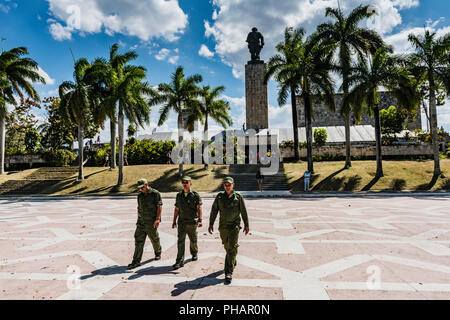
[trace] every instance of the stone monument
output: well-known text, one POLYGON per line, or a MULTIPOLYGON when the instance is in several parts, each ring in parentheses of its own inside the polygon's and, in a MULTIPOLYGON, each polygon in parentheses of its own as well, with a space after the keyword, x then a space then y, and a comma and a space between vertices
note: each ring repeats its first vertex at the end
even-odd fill
POLYGON ((267 86, 264 82, 265 70, 266 65, 260 58, 260 52, 264 45, 264 39, 261 33, 254 27, 250 33, 249 33, 246 41, 251 55, 251 60, 246 64, 245 69, 246 97, 246 129, 261 129, 268 128, 268 95, 267 86))

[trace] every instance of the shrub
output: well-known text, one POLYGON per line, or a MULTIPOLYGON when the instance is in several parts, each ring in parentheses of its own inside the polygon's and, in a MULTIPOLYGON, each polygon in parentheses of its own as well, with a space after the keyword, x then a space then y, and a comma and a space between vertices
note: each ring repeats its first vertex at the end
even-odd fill
POLYGON ((317 146, 321 147, 325 145, 327 140, 327 133, 326 129, 314 129, 314 141, 317 146))
POLYGON ((60 167, 66 167, 68 166, 76 160, 77 156, 74 152, 64 149, 57 149, 55 150, 50 150, 43 152, 43 156, 45 161, 51 166, 60 167))
POLYGON ((145 139, 140 141, 136 141, 132 144, 126 145, 124 151, 127 155, 128 162, 130 165, 149 164, 163 164, 167 162, 167 152, 171 151, 175 146, 175 141, 154 141, 150 139, 145 139))

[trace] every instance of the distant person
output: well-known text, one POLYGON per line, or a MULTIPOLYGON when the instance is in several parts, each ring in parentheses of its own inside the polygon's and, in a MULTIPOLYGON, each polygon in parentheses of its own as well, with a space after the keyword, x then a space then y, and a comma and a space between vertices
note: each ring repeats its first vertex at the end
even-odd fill
POLYGON ((97 139, 97 144, 101 143, 100 142, 100 136, 98 136, 97 139))
POLYGON ((107 153, 105 156, 105 160, 104 167, 110 166, 109 165, 109 156, 107 153))
POLYGON ((127 154, 125 152, 124 157, 124 165, 128 166, 127 154))
POLYGON ((166 154, 167 160, 166 164, 171 164, 171 160, 170 155, 171 157, 171 151, 168 151, 166 154))
POLYGON ((261 168, 258 168, 258 170, 256 174, 256 178, 258 186, 258 188, 259 192, 263 192, 262 188, 264 179, 264 177, 261 172, 261 168))
POLYGON ((310 186, 310 182, 311 174, 309 171, 306 171, 304 174, 304 190, 305 192, 309 191, 310 186))

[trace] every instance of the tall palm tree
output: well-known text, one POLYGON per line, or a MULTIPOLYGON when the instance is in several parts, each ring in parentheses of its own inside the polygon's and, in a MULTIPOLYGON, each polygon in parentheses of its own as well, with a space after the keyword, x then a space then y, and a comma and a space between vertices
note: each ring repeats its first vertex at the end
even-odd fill
POLYGON ((433 146, 434 160, 434 176, 440 175, 444 177, 440 167, 438 137, 437 133, 438 127, 436 105, 436 86, 440 83, 444 86, 448 96, 450 93, 450 33, 438 38, 436 37, 436 33, 432 33, 426 29, 423 36, 417 36, 413 34, 408 35, 408 39, 414 47, 415 52, 410 55, 412 63, 412 72, 427 77, 429 88, 429 114, 431 125, 431 133, 433 146))
POLYGON ((97 85, 97 88, 96 92, 100 95, 100 102, 94 114, 96 116, 96 120, 101 124, 105 123, 106 118, 110 118, 110 134, 111 156, 110 168, 112 169, 116 168, 116 137, 117 115, 117 99, 111 98, 115 96, 116 80, 124 75, 123 74, 125 65, 139 56, 133 51, 129 51, 122 54, 118 52, 119 48, 119 44, 113 44, 109 53, 109 60, 102 58, 98 58, 94 61, 93 66, 89 72, 89 78, 92 83, 97 85))
MULTIPOLYGON (((211 89, 210 86, 204 86, 201 91, 200 94, 202 98, 200 102, 200 108, 202 116, 204 119, 204 136, 203 138, 205 146, 207 145, 209 139, 208 134, 208 118, 210 117, 226 129, 228 125, 232 125, 232 120, 229 114, 230 110, 230 106, 228 102, 222 99, 218 99, 220 95, 224 92, 225 88, 224 86, 215 87, 211 89)), ((205 162, 205 169, 208 169, 208 164, 205 162)))
POLYGON ((317 41, 315 34, 306 39, 306 41, 301 43, 297 62, 295 67, 298 71, 300 88, 299 86, 300 97, 304 100, 307 149, 308 172, 314 173, 312 150, 312 144, 313 140, 312 133, 312 117, 314 109, 314 104, 316 99, 321 100, 333 111, 335 110, 334 89, 335 84, 331 78, 330 73, 334 66, 332 59, 333 55, 334 43, 327 41, 317 41))
MULTIPOLYGON (((369 18, 376 13, 367 6, 361 5, 356 8, 346 17, 342 10, 328 7, 326 10, 326 16, 334 18, 335 22, 327 22, 322 24, 317 27, 317 38, 322 39, 331 40, 337 44, 336 49, 339 61, 339 72, 342 76, 342 85, 344 101, 349 92, 349 83, 350 71, 352 63, 352 55, 355 54, 362 59, 365 54, 369 52, 372 54, 380 47, 384 45, 382 39, 375 31, 366 29, 360 26, 362 20, 369 18)), ((350 140, 350 117, 351 111, 350 107, 347 103, 343 103, 340 112, 345 121, 346 157, 345 168, 351 167, 350 140)))
MULTIPOLYGON (((169 111, 175 111, 178 116, 177 122, 178 128, 178 143, 180 147, 183 142, 183 112, 187 112, 189 116, 187 126, 188 130, 193 131, 193 122, 199 117, 200 111, 200 103, 198 99, 201 90, 196 85, 202 81, 201 75, 197 74, 187 77, 185 77, 183 66, 178 66, 174 73, 171 74, 171 83, 163 83, 159 84, 157 89, 158 93, 151 100, 152 105, 162 104, 159 112, 160 116, 158 123, 159 127, 168 119, 169 111)), ((179 165, 179 175, 183 175, 183 161, 179 165)))
POLYGON ((125 116, 129 121, 131 123, 144 127, 145 124, 149 124, 151 111, 149 102, 147 98, 151 96, 155 95, 154 89, 150 87, 149 83, 144 81, 146 74, 146 69, 141 66, 125 66, 124 69, 123 77, 118 79, 114 97, 118 106, 118 123, 119 145, 119 170, 118 185, 123 185, 124 149, 124 132, 125 134, 124 122, 125 116))
POLYGON ((39 96, 32 83, 41 83, 45 84, 45 80, 38 72, 38 63, 31 59, 22 56, 30 54, 25 47, 18 47, 10 50, 0 53, 0 174, 4 174, 5 150, 5 131, 7 111, 7 103, 8 103, 16 106, 17 102, 13 95, 17 94, 23 102, 25 93, 29 97, 40 102, 39 96))
POLYGON ((390 55, 394 52, 391 47, 380 47, 371 58, 360 60, 356 67, 352 68, 352 75, 348 80, 350 85, 353 85, 353 89, 346 97, 346 103, 352 106, 358 118, 362 116, 362 107, 367 107, 369 115, 373 115, 375 122, 376 146, 376 159, 377 163, 376 178, 383 177, 381 139, 380 112, 380 88, 383 87, 389 90, 393 95, 397 102, 397 107, 411 111, 416 108, 419 100, 419 96, 417 91, 410 76, 402 66, 403 63, 400 57, 390 55))
POLYGON ((275 78, 279 85, 278 90, 278 104, 281 106, 286 104, 289 93, 290 93, 292 114, 295 159, 299 161, 299 149, 298 126, 298 122, 296 100, 296 96, 299 86, 299 76, 297 66, 298 57, 303 38, 305 34, 305 30, 301 28, 297 30, 291 27, 285 29, 284 38, 284 42, 280 42, 276 47, 278 53, 270 58, 267 66, 265 78, 264 80, 266 84, 271 77, 275 78))
POLYGON ((84 131, 85 127, 88 123, 90 115, 92 112, 92 107, 95 103, 94 98, 94 93, 86 78, 86 71, 92 66, 84 57, 75 62, 73 76, 75 81, 64 81, 59 87, 59 95, 61 99, 60 108, 61 113, 65 121, 78 124, 78 153, 79 167, 78 180, 83 180, 84 178, 83 170, 84 158, 84 146, 83 142, 84 138, 84 131))

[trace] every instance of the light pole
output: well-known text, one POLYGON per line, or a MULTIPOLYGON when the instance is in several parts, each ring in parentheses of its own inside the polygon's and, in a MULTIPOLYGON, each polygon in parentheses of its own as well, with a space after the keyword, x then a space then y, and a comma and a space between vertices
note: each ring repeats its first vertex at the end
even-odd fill
POLYGON ((7 38, 1 38, 1 46, 2 54, 4 52, 3 43, 3 42, 7 40, 7 38))

